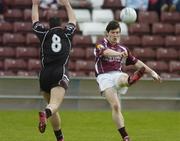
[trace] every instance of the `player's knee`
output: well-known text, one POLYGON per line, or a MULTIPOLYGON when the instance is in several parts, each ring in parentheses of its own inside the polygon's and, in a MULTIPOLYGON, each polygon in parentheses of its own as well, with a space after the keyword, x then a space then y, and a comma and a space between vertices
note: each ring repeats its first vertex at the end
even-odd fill
POLYGON ((53 112, 57 112, 59 107, 57 104, 49 104, 53 112))
POLYGON ((118 85, 122 87, 122 86, 126 86, 127 85, 128 77, 129 77, 128 74, 125 73, 122 75, 121 76, 118 80, 118 85))
POLYGON ((119 104, 113 104, 112 108, 113 108, 114 111, 119 112, 120 111, 120 107, 119 104))

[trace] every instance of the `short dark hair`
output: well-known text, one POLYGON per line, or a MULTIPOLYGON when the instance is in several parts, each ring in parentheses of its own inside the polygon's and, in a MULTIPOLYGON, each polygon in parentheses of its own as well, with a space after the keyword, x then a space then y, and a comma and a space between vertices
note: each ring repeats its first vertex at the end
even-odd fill
POLYGON ((61 25, 60 18, 58 17, 51 17, 49 20, 49 24, 50 28, 57 27, 61 25))
POLYGON ((114 21, 110 21, 107 26, 106 29, 107 33, 108 32, 111 30, 113 30, 119 28, 121 31, 120 26, 118 21, 112 20, 114 21))

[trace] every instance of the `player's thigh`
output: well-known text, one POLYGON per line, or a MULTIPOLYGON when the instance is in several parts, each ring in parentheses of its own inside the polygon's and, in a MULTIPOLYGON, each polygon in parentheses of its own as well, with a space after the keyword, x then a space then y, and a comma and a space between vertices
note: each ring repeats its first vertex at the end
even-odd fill
POLYGON ((111 88, 109 88, 104 91, 104 94, 107 100, 111 106, 111 107, 116 106, 120 107, 120 103, 119 98, 117 92, 117 90, 113 87, 111 88))
POLYGON ((50 97, 51 95, 50 100, 50 102, 48 103, 53 104, 57 106, 58 106, 62 103, 65 93, 65 89, 63 87, 57 86, 55 87, 53 87, 50 92, 50 97))
POLYGON ((104 74, 102 74, 98 75, 97 79, 96 79, 98 83, 100 91, 103 92, 107 89, 115 86, 114 85, 113 79, 111 74, 107 73, 104 74))
POLYGON ((116 86, 118 87, 121 86, 119 87, 126 86, 128 82, 128 76, 129 78, 128 74, 121 72, 118 74, 117 73, 117 77, 115 79, 116 86))

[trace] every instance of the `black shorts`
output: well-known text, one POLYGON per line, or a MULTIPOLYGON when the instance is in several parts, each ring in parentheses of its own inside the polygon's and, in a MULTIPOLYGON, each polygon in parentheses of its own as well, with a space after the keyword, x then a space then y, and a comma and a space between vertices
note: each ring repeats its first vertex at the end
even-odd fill
POLYGON ((68 88, 69 80, 66 68, 64 66, 57 64, 52 64, 54 65, 49 65, 42 69, 40 73, 40 77, 39 79, 40 85, 40 89, 45 92, 50 93, 50 91, 53 87, 60 86, 64 88, 66 90, 68 88))

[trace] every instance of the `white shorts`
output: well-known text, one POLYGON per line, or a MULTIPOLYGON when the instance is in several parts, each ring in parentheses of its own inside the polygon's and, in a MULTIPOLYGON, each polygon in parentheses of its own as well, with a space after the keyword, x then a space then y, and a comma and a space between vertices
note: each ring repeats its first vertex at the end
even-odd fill
POLYGON ((128 89, 129 88, 125 86, 121 87, 118 85, 118 80, 121 76, 125 74, 126 73, 115 71, 110 72, 101 74, 98 75, 96 81, 97 79, 97 83, 98 81, 100 91, 102 92, 108 88, 112 88, 113 87, 117 90, 119 94, 126 94, 128 89))

